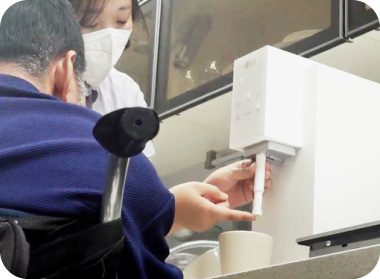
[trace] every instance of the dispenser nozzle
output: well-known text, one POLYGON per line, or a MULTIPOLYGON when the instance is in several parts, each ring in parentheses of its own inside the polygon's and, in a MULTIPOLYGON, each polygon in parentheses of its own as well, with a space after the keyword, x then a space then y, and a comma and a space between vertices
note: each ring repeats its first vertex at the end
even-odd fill
POLYGON ((260 153, 256 155, 256 170, 254 182, 254 195, 253 206, 253 210, 252 214, 255 216, 262 216, 262 203, 264 191, 265 179, 265 173, 266 157, 265 153, 260 153))

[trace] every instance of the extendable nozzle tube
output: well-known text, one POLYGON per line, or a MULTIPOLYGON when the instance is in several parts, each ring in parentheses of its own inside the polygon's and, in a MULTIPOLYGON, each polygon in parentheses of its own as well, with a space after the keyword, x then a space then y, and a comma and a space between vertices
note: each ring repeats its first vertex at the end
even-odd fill
POLYGON ((265 180, 265 174, 266 156, 264 153, 260 153, 256 155, 256 169, 254 183, 254 192, 253 209, 252 214, 257 217, 262 215, 262 207, 264 190, 265 180))

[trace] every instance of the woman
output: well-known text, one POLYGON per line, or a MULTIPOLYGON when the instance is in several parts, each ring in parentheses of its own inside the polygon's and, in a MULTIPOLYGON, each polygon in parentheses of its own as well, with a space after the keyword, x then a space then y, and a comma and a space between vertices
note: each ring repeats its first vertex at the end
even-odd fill
MULTIPOLYGON (((87 69, 84 76, 85 80, 93 89, 88 98, 91 108, 101 114, 106 114, 121 108, 138 106, 143 107, 147 106, 139 86, 131 77, 124 73, 118 71, 114 67, 129 44, 129 40, 133 27, 133 22, 139 20, 145 23, 137 0, 69 0, 74 9, 81 26, 85 44, 87 69)), ((150 159, 156 153, 150 141, 143 153, 150 159)))
MULTIPOLYGON (((85 81, 97 91, 98 95, 97 99, 93 104, 93 109, 103 114, 125 107, 136 106, 146 107, 143 94, 136 82, 126 74, 118 71, 113 67, 117 62, 127 46, 132 29, 134 20, 144 20, 139 7, 137 0, 69 0, 73 7, 82 29, 85 45, 86 71, 84 75, 85 81)), ((222 196, 221 189, 224 193, 231 194, 231 189, 235 190, 230 198, 230 205, 222 207, 237 207, 252 200, 252 194, 248 187, 236 189, 231 186, 236 184, 234 180, 246 179, 254 176, 254 166, 253 171, 233 177, 233 182, 226 187, 222 185, 221 179, 213 179, 204 183, 187 183, 169 189, 176 196, 176 220, 172 232, 183 227, 199 231, 207 229, 219 220, 229 218, 251 220, 252 216, 243 212, 239 215, 231 216, 229 211, 220 210, 214 213, 214 218, 209 217, 214 207, 208 207, 211 196, 222 196), (200 218, 194 220, 193 215, 195 207, 210 210, 204 219, 200 218), (216 184, 220 189, 206 186, 206 184, 216 184), (247 197, 241 190, 247 191, 247 197), (217 180, 217 183, 210 183, 217 180)), ((228 168, 228 174, 239 173, 251 165, 250 160, 248 165, 242 162, 235 164, 228 168)), ((270 166, 268 165, 267 179, 270 178, 270 166)), ((151 153, 152 147, 146 153, 151 153)))

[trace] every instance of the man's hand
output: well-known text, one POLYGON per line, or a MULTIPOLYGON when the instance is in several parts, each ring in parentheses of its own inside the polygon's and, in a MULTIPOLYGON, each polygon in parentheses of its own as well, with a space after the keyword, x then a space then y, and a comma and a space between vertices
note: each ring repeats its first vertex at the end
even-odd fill
MULTIPOLYGON (((251 202, 253 199, 254 178, 256 169, 256 165, 250 160, 243 160, 224 167, 217 170, 210 175, 204 182, 218 187, 222 192, 226 193, 229 197, 228 201, 231 208, 235 208, 251 202)), ((268 188, 272 186, 271 173, 271 165, 268 163, 266 163, 265 184, 265 188, 268 188)))
POLYGON ((230 209, 230 205, 228 201, 228 195, 219 190, 218 187, 204 183, 196 182, 191 182, 176 186, 170 189, 170 192, 174 194, 175 198, 175 217, 172 232, 173 230, 177 231, 181 228, 185 228, 199 232, 207 230, 222 220, 239 221, 252 221, 256 219, 251 213, 230 209))

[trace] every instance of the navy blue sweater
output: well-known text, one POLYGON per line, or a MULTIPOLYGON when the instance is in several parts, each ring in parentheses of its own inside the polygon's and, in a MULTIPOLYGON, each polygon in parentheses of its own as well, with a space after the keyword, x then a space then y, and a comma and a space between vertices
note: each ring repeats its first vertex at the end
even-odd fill
MULTIPOLYGON (((63 217, 81 217, 89 215, 98 214, 104 181, 107 154, 95 140, 92 135, 92 130, 100 115, 88 109, 66 103, 54 97, 41 93, 31 84, 21 79, 5 75, 0 76, 0 208, 18 210, 34 214, 63 217)), ((178 268, 164 263, 169 251, 165 238, 172 225, 174 214, 174 197, 163 185, 150 161, 143 154, 132 158, 128 172, 122 212, 123 226, 126 239, 120 269, 120 278, 157 278, 161 279, 182 278, 182 273, 178 268)))

